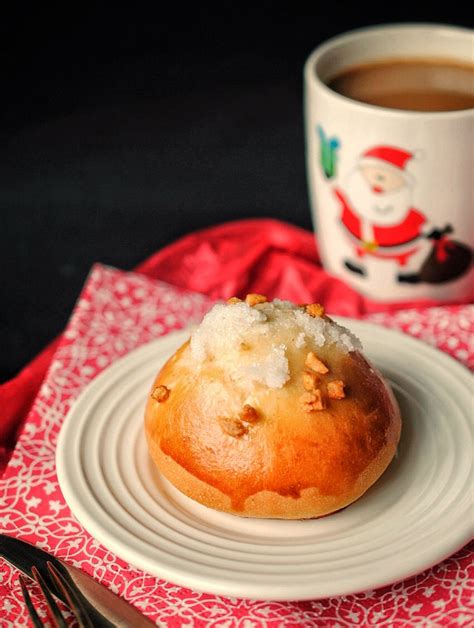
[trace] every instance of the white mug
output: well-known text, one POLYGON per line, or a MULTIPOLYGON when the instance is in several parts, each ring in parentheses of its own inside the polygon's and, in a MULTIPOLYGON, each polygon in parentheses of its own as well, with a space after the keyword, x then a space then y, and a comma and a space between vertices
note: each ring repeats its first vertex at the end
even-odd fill
POLYGON ((457 27, 413 24, 372 27, 338 36, 317 48, 309 57, 305 66, 305 108, 307 171, 312 212, 323 265, 330 272, 373 300, 387 302, 426 300, 443 301, 468 301, 474 299, 474 276, 471 251, 474 247, 473 174, 473 131, 474 109, 443 112, 406 111, 370 105, 340 95, 326 85, 329 80, 346 68, 367 62, 399 58, 442 58, 473 63, 473 36, 470 30, 457 27), (384 181, 381 187, 373 186, 376 179, 384 181))

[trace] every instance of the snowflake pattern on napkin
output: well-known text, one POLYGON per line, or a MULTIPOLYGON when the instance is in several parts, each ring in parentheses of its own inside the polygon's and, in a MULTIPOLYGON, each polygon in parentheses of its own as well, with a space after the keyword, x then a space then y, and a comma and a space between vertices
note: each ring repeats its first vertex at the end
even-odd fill
MULTIPOLYGON (((342 628, 357 626, 472 626, 474 621, 473 588, 473 543, 450 558, 414 578, 374 591, 323 600, 302 602, 270 602, 225 598, 201 593, 166 582, 132 567, 94 540, 73 517, 60 491, 55 471, 55 448, 60 426, 74 399, 95 376, 115 360, 137 347, 171 331, 200 320, 213 303, 205 297, 135 274, 95 265, 73 313, 0 485, 1 493, 0 527, 2 531, 35 544, 85 571, 120 595, 160 625, 174 627, 245 628, 319 626, 342 628)), ((472 368, 474 364, 473 329, 474 309, 471 305, 370 315, 369 320, 405 331, 437 346, 472 368)), ((28 626, 16 571, 2 561, 0 565, 0 619, 2 627, 28 626)))

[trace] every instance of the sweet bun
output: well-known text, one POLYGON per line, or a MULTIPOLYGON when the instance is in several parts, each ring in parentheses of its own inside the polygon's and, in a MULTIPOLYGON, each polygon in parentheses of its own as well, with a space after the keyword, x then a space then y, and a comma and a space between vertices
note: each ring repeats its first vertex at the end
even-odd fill
POLYGON ((214 306, 188 340, 168 361, 156 377, 146 406, 145 428, 150 454, 162 474, 185 495, 209 507, 242 516, 293 519, 319 517, 343 508, 357 499, 381 476, 395 454, 401 430, 400 412, 393 395, 381 376, 362 354, 360 342, 350 332, 327 317, 321 305, 296 306, 287 301, 268 302, 260 295, 248 295, 246 301, 235 300, 214 306))

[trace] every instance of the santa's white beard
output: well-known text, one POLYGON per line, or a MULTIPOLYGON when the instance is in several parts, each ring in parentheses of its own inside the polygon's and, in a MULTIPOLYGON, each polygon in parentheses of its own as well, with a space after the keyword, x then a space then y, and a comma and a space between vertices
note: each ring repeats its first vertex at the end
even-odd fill
POLYGON ((378 225, 395 225, 402 222, 411 206, 412 195, 412 191, 408 183, 402 187, 394 191, 385 193, 374 193, 358 168, 349 174, 346 183, 346 193, 352 207, 358 214, 372 223, 378 225))

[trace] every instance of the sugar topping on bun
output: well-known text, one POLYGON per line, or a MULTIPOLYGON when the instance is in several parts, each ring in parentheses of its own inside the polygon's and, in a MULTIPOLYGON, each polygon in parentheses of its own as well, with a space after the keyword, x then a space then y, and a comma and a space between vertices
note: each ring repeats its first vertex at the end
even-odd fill
POLYGON ((275 388, 282 388, 291 377, 289 364, 292 354, 301 352, 304 347, 318 348, 331 344, 344 353, 361 349, 360 341, 348 330, 325 316, 323 307, 315 304, 299 307, 288 301, 275 300, 269 303, 260 295, 249 295, 246 301, 236 301, 232 299, 230 303, 215 305, 192 335, 190 345, 192 357, 198 365, 212 361, 216 367, 222 368, 235 383, 250 390, 259 385, 275 388))

